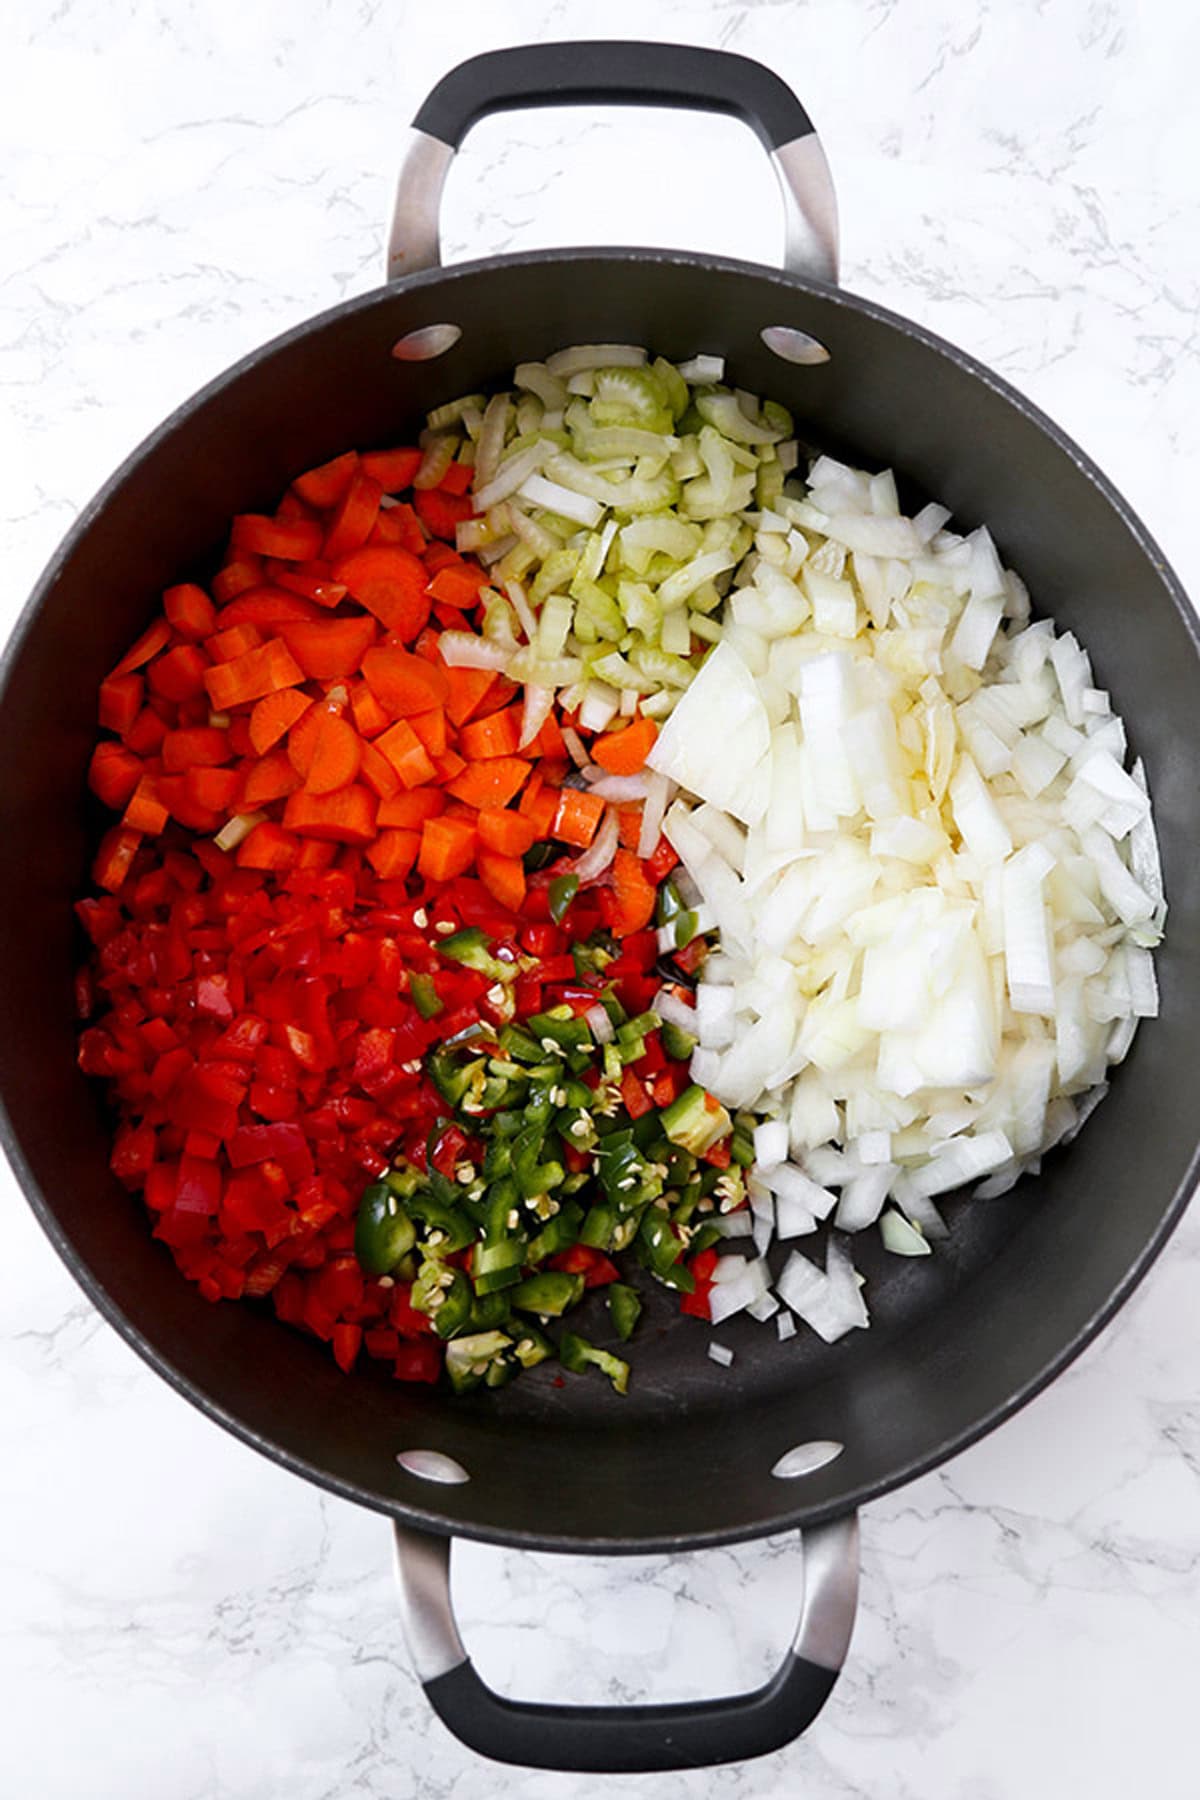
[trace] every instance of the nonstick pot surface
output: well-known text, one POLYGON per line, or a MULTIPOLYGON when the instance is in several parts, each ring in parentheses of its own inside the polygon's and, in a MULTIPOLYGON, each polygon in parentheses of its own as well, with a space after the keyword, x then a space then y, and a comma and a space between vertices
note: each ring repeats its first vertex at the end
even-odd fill
POLYGON ((1197 1155, 1200 878, 1191 849, 1199 835, 1196 625, 1159 552, 1102 477, 1035 410, 972 361, 879 308, 831 289, 716 259, 615 250, 504 258, 421 277, 341 307, 255 354, 193 400, 145 444, 89 508, 49 569, 8 651, 0 710, 6 742, 24 750, 0 762, 0 820, 11 861, 0 895, 0 1085, 8 1111, 7 1147, 50 1235, 94 1300, 151 1363, 214 1418, 292 1468, 355 1500, 460 1534, 560 1548, 641 1551, 744 1537, 837 1514, 945 1458, 1035 1393, 1102 1325, 1148 1266, 1189 1195, 1197 1155), (505 380, 514 363, 571 342, 640 341, 671 357, 723 352, 733 382, 788 404, 802 436, 872 467, 892 465, 916 492, 944 500, 963 529, 986 521, 1041 612, 1080 634, 1150 773, 1172 916, 1158 964, 1163 1003, 1079 1141, 1000 1201, 951 1204, 951 1243, 917 1264, 886 1255, 871 1232, 855 1239, 855 1258, 868 1277, 873 1328, 828 1348, 803 1329, 790 1344, 743 1318, 720 1328, 737 1359, 727 1372, 705 1358, 708 1333, 655 1294, 633 1348, 634 1380, 627 1399, 583 1377, 556 1388, 550 1366, 499 1392, 460 1399, 400 1385, 374 1370, 344 1378, 322 1348, 245 1305, 207 1306, 150 1239, 140 1207, 108 1175, 109 1125, 98 1094, 75 1070, 70 978, 77 951, 71 915, 93 826, 83 797, 98 683, 171 581, 208 571, 234 512, 270 505, 293 475, 347 446, 403 441, 433 403, 505 380), (397 1466, 397 1452, 416 1446, 450 1452, 472 1477, 460 1487, 432 1488, 397 1466), (782 1451, 815 1438, 843 1443, 843 1455, 803 1480, 782 1483, 769 1473, 782 1451), (798 326, 829 349, 825 364, 796 367, 773 356, 758 335, 766 325, 798 326), (410 330, 438 322, 460 326, 461 340, 437 361, 399 362, 391 346, 410 330))

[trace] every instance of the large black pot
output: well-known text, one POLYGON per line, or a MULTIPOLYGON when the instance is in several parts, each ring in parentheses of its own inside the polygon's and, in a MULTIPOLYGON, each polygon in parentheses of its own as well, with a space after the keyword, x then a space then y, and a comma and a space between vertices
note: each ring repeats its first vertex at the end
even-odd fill
POLYGON ((450 74, 422 109, 401 189, 393 284, 336 308, 249 357, 183 407, 142 446, 84 512, 39 583, 6 654, 0 698, 0 836, 11 860, 0 894, 0 1071, 7 1151, 48 1234, 89 1296, 146 1360, 216 1421, 299 1474, 396 1520, 407 1632, 428 1695, 453 1731, 490 1756, 563 1769, 658 1769, 740 1758, 780 1745, 806 1726, 831 1688, 848 1642, 855 1596, 855 1508, 960 1450, 1034 1395, 1103 1327, 1146 1270, 1183 1210, 1196 1166, 1200 1112, 1200 858, 1198 651, 1195 619, 1155 544, 1096 467, 1023 398, 957 349, 835 285, 835 213, 823 157, 804 112, 777 78, 745 59, 657 45, 575 44, 482 57, 450 74), (722 352, 737 384, 786 402, 806 433, 947 502, 964 529, 985 520, 1042 609, 1083 638, 1147 765, 1158 820, 1172 920, 1159 965, 1163 1003, 1079 1141, 1002 1200, 963 1207, 948 1247, 917 1265, 865 1249, 873 1328, 830 1349, 807 1333, 785 1346, 753 1323, 725 1328, 738 1359, 727 1373, 705 1359, 700 1333, 664 1303, 642 1335, 631 1395, 528 1378, 503 1391, 455 1401, 366 1373, 346 1380, 320 1347, 247 1306, 208 1307, 151 1240, 140 1208, 108 1174, 109 1123, 73 1057, 71 907, 88 860, 84 783, 98 683, 171 581, 209 568, 231 513, 269 505, 293 475, 348 445, 393 442, 431 406, 569 342, 640 341, 671 357, 722 352), (647 1553, 744 1539, 804 1527, 807 1599, 795 1648, 767 1688, 728 1701, 627 1711, 514 1705, 483 1688, 459 1643, 448 1601, 449 1534, 552 1550, 647 1553), (663 101, 733 111, 752 123, 774 159, 791 208, 788 274, 706 256, 620 250, 525 255, 437 268, 437 196, 456 144, 487 110, 566 99, 663 101))

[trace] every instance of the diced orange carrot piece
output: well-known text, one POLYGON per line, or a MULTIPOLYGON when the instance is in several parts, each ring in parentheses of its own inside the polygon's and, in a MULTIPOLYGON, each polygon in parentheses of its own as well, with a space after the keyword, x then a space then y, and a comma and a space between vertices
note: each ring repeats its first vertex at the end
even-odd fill
POLYGON ((444 755, 447 749, 448 739, 446 717, 442 708, 435 708, 428 712, 411 715, 409 722, 431 757, 435 758, 444 755))
POLYGON ((185 583, 166 588, 163 597, 164 612, 175 633, 195 642, 211 635, 214 629, 215 610, 212 602, 203 588, 193 583, 185 583))
POLYGON ((529 762, 515 757, 499 756, 468 765, 463 772, 447 784, 447 791, 454 797, 472 807, 504 808, 513 799, 524 783, 532 766, 529 762))
POLYGON ((387 729, 391 719, 365 681, 360 679, 351 690, 351 706, 356 727, 363 738, 374 738, 387 729))
POLYGON ((319 680, 346 679, 356 672, 364 654, 376 637, 376 627, 372 619, 359 617, 342 619, 328 618, 299 623, 283 622, 278 627, 278 633, 307 677, 319 680))
POLYGON ((401 780, 393 766, 373 742, 363 742, 362 747, 361 774, 363 779, 373 790, 381 801, 388 801, 403 791, 401 780))
POLYGON ((303 716, 312 703, 305 694, 294 688, 285 688, 264 696, 255 703, 249 722, 250 737, 255 752, 261 757, 274 747, 303 716))
POLYGON ((362 660, 363 675, 382 706, 394 718, 425 712, 443 704, 448 694, 448 684, 444 669, 396 645, 369 648, 362 660))
POLYGON ((479 846, 476 851, 475 859, 478 875, 488 892, 503 906, 513 913, 519 913, 526 895, 526 877, 520 857, 507 855, 479 846))
POLYGON ((282 621, 294 622, 319 619, 324 616, 322 609, 311 600, 283 586, 259 586, 245 591, 237 596, 215 616, 217 631, 239 624, 249 624, 271 633, 282 621))
POLYGON ((298 476, 293 482, 293 489, 309 505, 325 510, 335 507, 343 498, 359 465, 359 459, 356 451, 348 451, 298 476))
POLYGON ((127 805, 122 822, 129 831, 141 834, 159 835, 165 827, 170 815, 159 797, 156 779, 153 775, 143 774, 127 805))
POLYGON ((214 709, 219 711, 260 698, 267 693, 300 684, 304 674, 281 638, 272 638, 260 647, 248 651, 231 662, 215 665, 205 670, 203 680, 214 709))
POLYGON ((110 674, 110 679, 137 670, 166 647, 170 638, 170 628, 165 619, 159 618, 154 620, 114 667, 110 674))
POLYGON ((376 798, 367 787, 356 784, 326 795, 315 795, 300 791, 291 794, 286 804, 283 821, 285 829, 322 840, 354 845, 371 843, 375 835, 376 798))
POLYGON ((332 565, 340 558, 365 544, 378 513, 382 490, 378 482, 366 475, 360 466, 355 472, 333 518, 321 553, 324 560, 332 565))
POLYGON ((204 678, 209 667, 205 654, 197 644, 187 643, 177 645, 156 658, 147 668, 147 684, 151 693, 161 699, 180 704, 202 694, 204 678))
POLYGON ((430 600, 425 593, 429 575, 419 557, 398 544, 377 544, 364 546, 334 563, 334 578, 345 585, 355 600, 405 643, 411 643, 426 624, 430 613, 430 600))
POLYGON ((605 801, 593 793, 573 788, 565 788, 560 791, 551 834, 558 840, 585 849, 594 837, 605 807, 605 801))
POLYGON ((100 844, 92 871, 93 878, 98 886, 115 893, 120 889, 141 843, 141 833, 119 826, 114 826, 105 835, 100 844))
POLYGON ((229 813, 233 811, 243 781, 238 770, 230 768, 195 766, 187 770, 185 777, 185 788, 190 800, 196 805, 216 813, 229 813))
POLYGON ((468 767, 467 762, 454 750, 449 748, 439 756, 433 759, 437 778, 441 782, 446 783, 456 778, 468 767))
POLYGON ((247 554, 232 558, 217 574, 210 583, 213 599, 218 606, 225 606, 239 594, 262 584, 264 571, 262 558, 247 554))
POLYGON ((227 663, 234 660, 262 644, 264 640, 256 625, 247 621, 234 624, 215 633, 205 641, 204 647, 213 662, 227 663))
POLYGON ((142 674, 128 672, 123 674, 110 676, 101 683, 99 691, 99 722, 102 727, 123 736, 127 733, 141 710, 145 684, 142 674))
POLYGON ((255 763, 246 774, 241 796, 239 810, 252 811, 292 793, 301 786, 302 775, 295 769, 285 750, 275 749, 255 763))
POLYGON ((362 744, 353 728, 345 719, 323 707, 319 712, 319 722, 311 759, 305 778, 305 789, 311 794, 329 794, 349 785, 358 775, 362 759, 362 744))
POLYGON ((433 600, 455 608, 472 609, 477 604, 481 587, 488 585, 487 576, 475 565, 460 562, 447 564, 435 574, 426 591, 433 600))
POLYGON ((437 787, 420 787, 409 791, 403 791, 382 802, 378 811, 378 823, 381 828, 419 829, 427 819, 438 816, 445 810, 446 802, 443 792, 437 787))
POLYGON ((162 745, 163 768, 170 773, 183 772, 194 766, 219 766, 228 761, 232 753, 228 733, 222 729, 210 726, 196 726, 167 732, 162 745))
POLYGON ((96 745, 90 761, 88 779, 90 788, 105 805, 115 810, 123 808, 136 788, 143 772, 143 766, 140 758, 121 745, 105 739, 96 745))
POLYGON ((239 866, 271 871, 282 871, 294 866, 301 848, 300 839, 273 821, 262 821, 253 828, 237 848, 236 859, 239 866))
POLYGON ((462 728, 459 734, 458 749, 468 760, 517 755, 520 744, 523 707, 513 706, 493 713, 462 728))
POLYGON ((307 561, 317 556, 321 550, 324 534, 320 525, 311 519, 301 518, 285 520, 258 514, 236 515, 233 521, 231 542, 233 550, 294 561, 307 561))
POLYGON ((376 741, 377 748, 390 763, 406 788, 416 788, 434 779, 436 771, 428 752, 407 719, 401 719, 376 741))
POLYGON ((445 671, 448 688, 446 709, 449 721, 459 729, 474 713, 485 697, 498 684, 499 676, 496 671, 471 669, 463 667, 449 667, 445 671))
POLYGON ((646 877, 641 862, 633 851, 620 847, 616 852, 613 865, 613 887, 616 903, 610 926, 615 936, 623 937, 644 929, 653 918, 656 899, 656 888, 646 877))
POLYGON ((381 880, 400 880, 407 876, 416 861, 421 845, 421 833, 410 829, 384 829, 366 851, 367 859, 381 880))
POLYGON ((517 812, 489 807, 479 810, 477 825, 480 847, 507 857, 521 858, 537 840, 537 832, 531 821, 517 812))
POLYGON ((421 449, 404 447, 391 450, 364 452, 361 459, 364 471, 378 482, 386 493, 397 493, 409 487, 424 457, 421 449))
POLYGON ((476 836, 474 828, 464 820, 442 816, 426 820, 423 826, 417 871, 427 880, 445 882, 465 873, 474 859, 476 836))
POLYGON ((658 727, 652 719, 638 718, 635 722, 622 729, 598 734, 592 742, 591 753, 594 760, 609 772, 616 775, 632 775, 641 771, 658 735, 658 727))

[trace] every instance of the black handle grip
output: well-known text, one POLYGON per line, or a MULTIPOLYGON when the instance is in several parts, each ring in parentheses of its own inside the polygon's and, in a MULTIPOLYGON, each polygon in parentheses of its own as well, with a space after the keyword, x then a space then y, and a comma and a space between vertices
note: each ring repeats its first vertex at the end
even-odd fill
POLYGON ((805 110, 784 80, 761 64, 738 54, 705 48, 624 41, 579 41, 510 48, 478 55, 453 68, 432 90, 412 122, 415 128, 456 150, 474 124, 490 114, 505 110, 570 104, 668 106, 730 114, 750 126, 770 152, 815 130, 805 110))
POLYGON ((697 1768, 758 1757, 788 1744, 815 1719, 837 1680, 837 1674, 790 1653, 773 1679, 752 1693, 707 1701, 628 1707, 601 1707, 514 1702, 491 1691, 468 1660, 425 1685, 425 1694, 445 1725, 467 1746, 492 1760, 529 1767, 596 1773, 629 1773, 697 1768))
POLYGON ((777 1674, 759 1689, 730 1697, 672 1704, 603 1707, 522 1702, 499 1696, 482 1681, 469 1659, 454 1618, 450 1587, 450 1541, 395 1522, 394 1531, 402 1622, 414 1666, 432 1706, 449 1730, 476 1752, 497 1761, 529 1767, 597 1773, 620 1773, 696 1768, 755 1757, 784 1746, 809 1726, 830 1694, 847 1653, 855 1615, 858 1579, 857 1517, 848 1515, 804 1532, 804 1601, 796 1637, 777 1674))

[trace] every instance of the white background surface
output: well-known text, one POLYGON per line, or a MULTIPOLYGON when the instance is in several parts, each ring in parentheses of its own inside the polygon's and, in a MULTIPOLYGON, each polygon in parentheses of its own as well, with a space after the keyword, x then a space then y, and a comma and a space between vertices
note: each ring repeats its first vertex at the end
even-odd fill
MULTIPOLYGON (((7 627, 53 545, 112 466, 176 403, 242 353, 322 307, 375 285, 403 126, 432 81, 463 54, 528 37, 644 35, 731 47, 768 61, 796 86, 822 128, 842 202, 845 284, 911 315, 991 362, 1051 412, 1123 487, 1193 592, 1200 592, 1194 494, 1200 445, 1198 15, 1159 0, 1066 0, 992 8, 983 0, 695 0, 664 5, 313 0, 7 0, 0 72, 0 516, 4 523, 0 626, 7 627)), ((0 1791, 29 1800, 373 1800, 715 1795, 845 1800, 1115 1800, 1133 1790, 1195 1800, 1195 1681, 1200 1668, 1200 1222, 1189 1218, 1132 1304, 1067 1377, 988 1442, 865 1514, 863 1603, 846 1677, 810 1738, 763 1762, 708 1773, 614 1780, 499 1771, 461 1750, 429 1715, 399 1645, 385 1525, 288 1477, 200 1420, 99 1321, 51 1254, 6 1172, 0 1187, 0 1791)), ((672 1697, 751 1685, 773 1664, 794 1620, 799 1574, 783 1543, 686 1559, 595 1565, 466 1549, 457 1583, 466 1637, 486 1675, 508 1692, 577 1698, 672 1697)), ((720 121, 555 114, 494 120, 476 133, 450 181, 446 230, 452 256, 571 241, 663 241, 773 260, 780 230, 770 177, 749 135, 720 121)))

